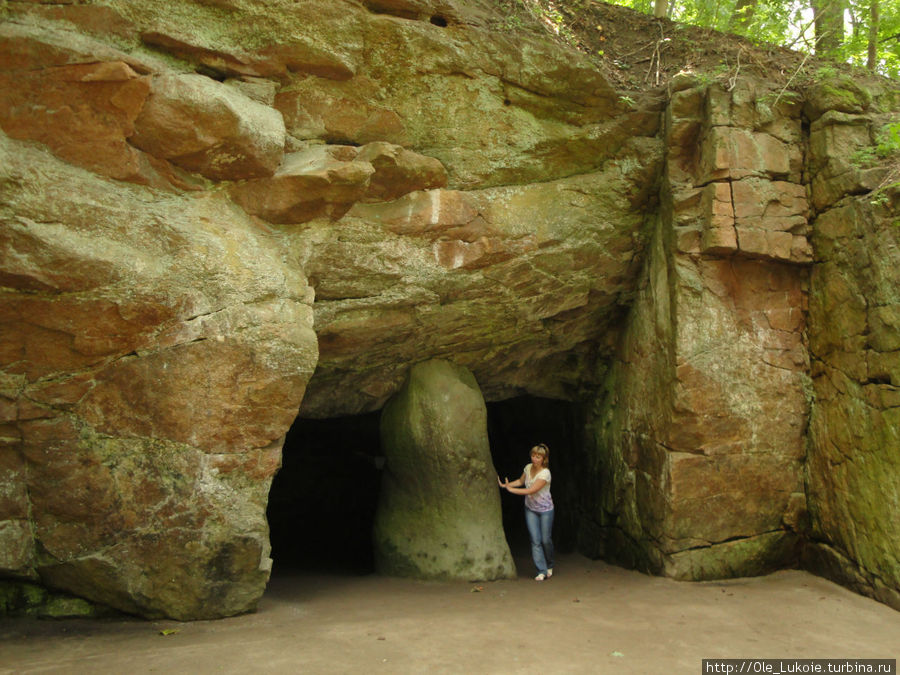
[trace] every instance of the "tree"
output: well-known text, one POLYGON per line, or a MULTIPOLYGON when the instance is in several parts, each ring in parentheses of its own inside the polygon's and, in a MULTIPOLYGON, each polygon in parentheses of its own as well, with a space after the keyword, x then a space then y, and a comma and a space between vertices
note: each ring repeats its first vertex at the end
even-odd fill
MULTIPOLYGON (((818 56, 847 62, 893 78, 900 76, 900 0, 676 0, 607 0, 657 17, 743 35, 760 42, 767 42, 814 52, 818 56), (845 16, 849 17, 851 30, 845 31, 845 16)), ((576 13, 584 6, 585 0, 528 0, 528 2, 565 7, 576 13)))
POLYGON ((812 7, 814 15, 815 37, 815 50, 817 55, 829 57, 838 57, 844 41, 844 12, 845 8, 843 0, 812 0, 812 7))
POLYGON ((869 30, 867 46, 867 59, 866 66, 869 71, 874 72, 876 68, 878 57, 878 42, 879 20, 879 0, 871 0, 869 30))
POLYGON ((758 5, 758 0, 737 0, 733 12, 729 21, 728 30, 731 32, 741 33, 747 30, 752 24, 755 12, 758 5))

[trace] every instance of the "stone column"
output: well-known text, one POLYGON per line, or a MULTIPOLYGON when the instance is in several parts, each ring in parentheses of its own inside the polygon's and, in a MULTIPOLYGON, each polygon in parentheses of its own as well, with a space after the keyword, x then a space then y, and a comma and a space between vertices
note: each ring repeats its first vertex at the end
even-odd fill
POLYGON ((857 160, 863 153, 872 153, 873 142, 883 131, 885 125, 896 121, 900 102, 867 83, 863 89, 857 81, 841 77, 819 83, 808 92, 804 111, 811 124, 808 160, 812 200, 817 212, 813 233, 816 258, 810 286, 809 337, 815 398, 810 419, 807 483, 811 522, 810 541, 804 551, 804 566, 900 610, 900 440, 900 270, 897 263, 900 246, 900 186, 890 176, 889 158, 871 164, 857 160))
POLYGON ((375 567, 383 574, 429 579, 489 580, 515 577, 515 567, 503 532, 500 499, 488 443, 485 404, 474 376, 464 368, 439 359, 414 365, 405 384, 383 409, 381 425, 382 446, 387 459, 374 529, 375 567))
POLYGON ((601 485, 579 537, 582 550, 679 579, 709 579, 762 573, 794 562, 806 519, 803 471, 809 384, 809 361, 804 338, 810 253, 807 198, 802 179, 800 104, 794 99, 779 99, 766 83, 740 79, 731 90, 684 77, 674 79, 665 128, 667 155, 658 225, 624 336, 590 425, 595 431, 601 485))

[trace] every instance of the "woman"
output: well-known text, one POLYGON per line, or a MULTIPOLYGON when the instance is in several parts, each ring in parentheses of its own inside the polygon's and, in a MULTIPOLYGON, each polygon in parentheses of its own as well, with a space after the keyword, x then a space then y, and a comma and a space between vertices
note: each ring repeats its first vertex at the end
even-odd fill
POLYGON ((551 537, 554 514, 554 506, 550 491, 551 474, 549 470, 549 448, 544 444, 538 444, 531 449, 531 463, 524 468, 522 475, 518 480, 511 482, 507 478, 502 482, 498 479, 499 485, 511 493, 525 496, 525 516, 531 542, 532 556, 537 572, 536 581, 541 581, 553 575, 553 546, 551 537))

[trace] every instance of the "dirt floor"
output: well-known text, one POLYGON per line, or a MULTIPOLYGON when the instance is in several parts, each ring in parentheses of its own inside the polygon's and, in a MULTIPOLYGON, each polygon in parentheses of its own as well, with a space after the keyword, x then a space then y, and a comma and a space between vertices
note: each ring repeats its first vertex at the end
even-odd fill
POLYGON ((134 620, 70 621, 0 620, 0 673, 405 673, 700 673, 702 658, 900 658, 900 612, 802 571, 784 571, 765 577, 693 584, 652 577, 569 554, 558 561, 554 578, 538 584, 525 575, 531 564, 518 557, 519 580, 487 583, 437 583, 378 577, 302 573, 275 575, 256 613, 224 620, 187 623, 134 620))

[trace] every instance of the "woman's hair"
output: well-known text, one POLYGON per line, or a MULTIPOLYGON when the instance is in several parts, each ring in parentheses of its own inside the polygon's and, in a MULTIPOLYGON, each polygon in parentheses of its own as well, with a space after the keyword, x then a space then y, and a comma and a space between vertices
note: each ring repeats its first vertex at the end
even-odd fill
POLYGON ((542 456, 542 464, 543 468, 549 467, 549 449, 546 444, 540 443, 531 448, 531 454, 538 454, 542 456))

